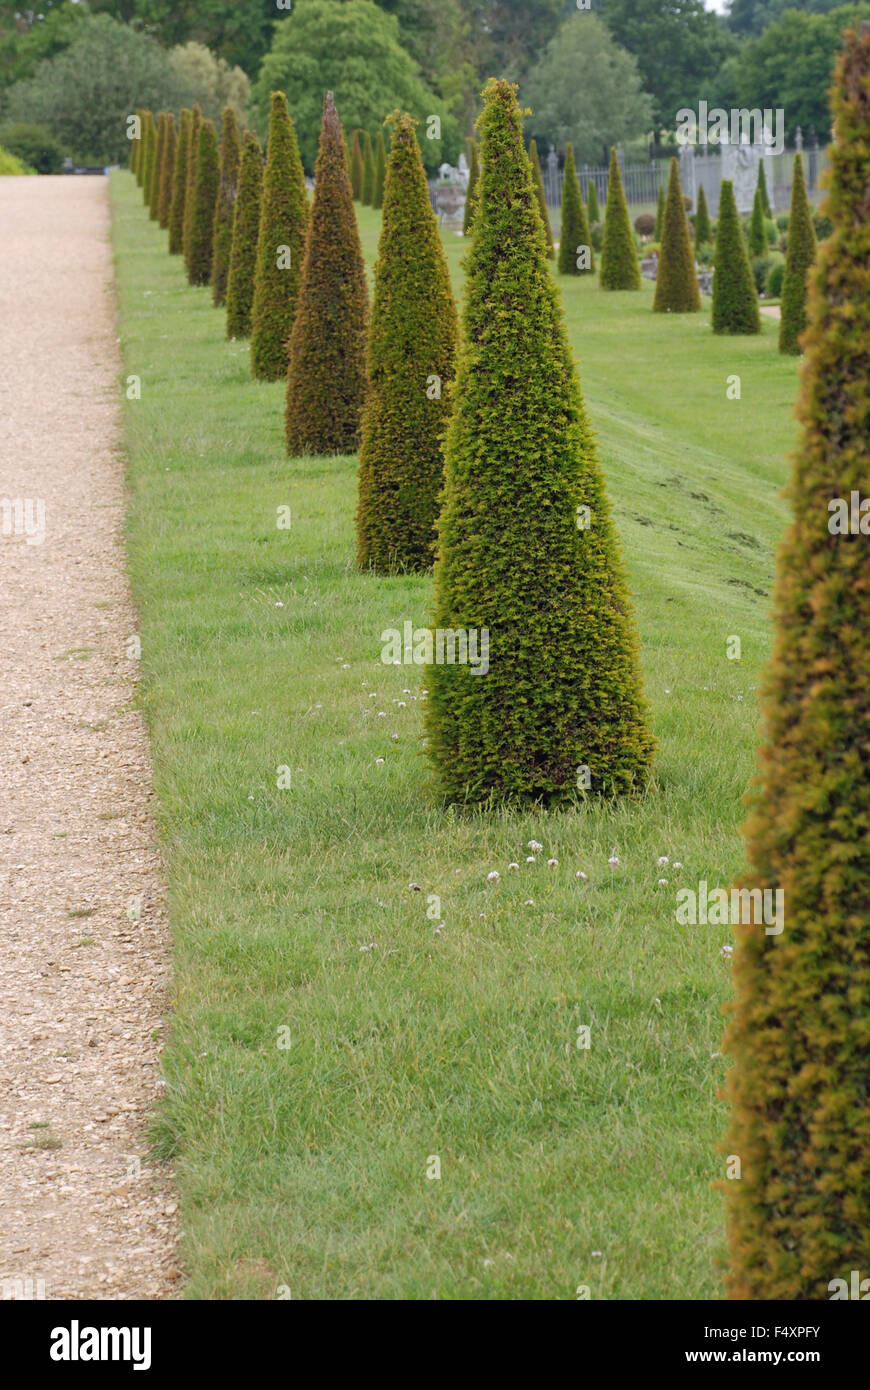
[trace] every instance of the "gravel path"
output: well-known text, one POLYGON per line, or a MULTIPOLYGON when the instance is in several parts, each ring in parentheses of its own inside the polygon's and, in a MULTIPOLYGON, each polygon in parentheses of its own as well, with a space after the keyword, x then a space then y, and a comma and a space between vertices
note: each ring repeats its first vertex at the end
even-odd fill
POLYGON ((61 176, 0 179, 0 776, 0 1298, 166 1298, 175 1295, 175 1201, 168 1172, 147 1167, 145 1129, 160 1088, 158 1065, 165 1018, 168 951, 161 864, 150 808, 151 786, 146 735, 140 714, 130 709, 138 663, 127 644, 138 628, 125 573, 121 532, 124 504, 120 387, 106 178, 61 176))

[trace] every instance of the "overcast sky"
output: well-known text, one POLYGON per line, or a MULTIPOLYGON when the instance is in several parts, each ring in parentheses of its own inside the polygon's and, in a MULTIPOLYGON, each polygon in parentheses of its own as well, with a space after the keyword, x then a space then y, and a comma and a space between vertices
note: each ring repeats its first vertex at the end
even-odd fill
POLYGON ((721 14, 725 12, 726 8, 726 0, 705 0, 706 8, 721 14))

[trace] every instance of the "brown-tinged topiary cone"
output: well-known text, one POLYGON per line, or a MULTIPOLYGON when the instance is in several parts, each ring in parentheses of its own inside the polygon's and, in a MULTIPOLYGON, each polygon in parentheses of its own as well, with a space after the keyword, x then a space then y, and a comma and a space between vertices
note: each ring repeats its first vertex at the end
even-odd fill
POLYGON ((425 571, 432 566, 439 497, 443 481, 442 437, 448 416, 449 386, 454 376, 458 328, 448 269, 411 116, 395 113, 386 175, 382 225, 375 271, 375 285, 367 352, 367 385, 360 452, 357 518, 357 558, 360 569, 425 571))
POLYGON ((178 137, 176 146, 172 185, 172 195, 168 226, 169 230, 169 252, 173 255, 183 254, 183 235, 188 167, 192 127, 192 112, 184 107, 180 112, 178 137))
POLYGON ((197 103, 192 109, 192 119, 190 145, 186 176, 185 202, 183 224, 183 251, 188 275, 190 279, 189 259, 191 226, 192 222, 194 195, 199 147, 199 134, 202 120, 201 109, 197 103))
POLYGON ((363 173, 363 160, 360 139, 361 130, 357 129, 353 131, 352 144, 352 149, 350 167, 351 181, 354 200, 358 202, 361 198, 363 173))
POLYGON ((472 230, 476 191, 479 174, 479 159, 477 143, 474 139, 469 139, 468 144, 470 150, 469 167, 469 173, 463 219, 463 236, 469 236, 472 230))
POLYGON ((714 333, 750 335, 760 333, 761 327, 758 297, 734 194, 732 180, 721 180, 718 221, 714 255, 712 326, 714 333))
POLYGON ((596 270, 589 226, 577 176, 572 144, 568 142, 566 146, 565 164, 563 173, 560 242, 558 257, 558 269, 560 273, 576 275, 591 274, 596 270))
POLYGON ((278 380, 286 375, 288 363, 288 344, 297 302, 309 215, 308 199, 295 130, 283 92, 272 92, 267 157, 263 178, 253 299, 251 315, 251 369, 255 379, 278 380))
POLYGON ((143 137, 144 143, 141 187, 144 205, 148 208, 150 201, 151 175, 154 162, 157 132, 153 114, 150 110, 145 113, 144 132, 143 137))
POLYGON ((694 222, 695 232, 695 242, 696 246, 714 241, 704 187, 700 185, 698 192, 697 209, 694 222))
POLYGON ((174 113, 167 113, 166 130, 161 167, 160 188, 158 203, 158 223, 163 230, 168 228, 172 197, 174 167, 177 145, 175 119, 174 113))
POLYGON ((523 148, 521 115, 512 84, 492 79, 484 90, 478 203, 466 275, 461 342, 445 449, 445 486, 439 523, 433 626, 454 641, 453 660, 446 642, 426 672, 428 752, 444 795, 455 801, 573 801, 579 788, 604 795, 641 789, 648 779, 654 746, 639 671, 637 635, 605 487, 567 336, 558 290, 547 266, 546 242, 529 161, 523 148))
POLYGON ((374 194, 374 188, 376 171, 374 149, 369 131, 362 131, 362 140, 363 169, 360 200, 363 205, 371 206, 374 194))
POLYGON ((131 147, 129 165, 130 170, 136 179, 137 185, 141 185, 141 156, 143 145, 142 135, 145 115, 144 109, 137 109, 136 116, 138 123, 139 135, 130 141, 131 147))
POLYGON ((367 301, 366 278, 340 127, 332 93, 326 92, 315 174, 314 197, 302 268, 297 309, 290 337, 285 432, 288 455, 354 453, 359 446, 361 414, 365 393, 365 368, 367 301))
POLYGON ((553 240, 536 142, 533 138, 529 144, 529 155, 538 203, 547 243, 547 258, 553 260, 555 255, 553 240))
POLYGON ((870 464, 870 30, 845 33, 832 90, 833 135, 825 212, 834 226, 811 275, 798 412, 802 433, 789 484, 793 520, 778 558, 774 600, 775 642, 762 693, 762 746, 745 829, 747 860, 743 889, 783 893, 761 923, 761 912, 734 928, 734 1001, 724 1047, 732 1063, 726 1082, 732 1118, 725 1151, 740 1160, 740 1180, 724 1181, 730 1254, 729 1296, 740 1300, 822 1301, 850 1296, 853 1274, 870 1277, 870 696, 870 531, 866 509, 870 464))
POLYGON ((372 205, 375 209, 381 209, 383 204, 384 189, 386 174, 386 147, 383 129, 379 129, 377 139, 375 153, 375 179, 373 192, 372 205))
POLYGON ((260 210, 263 166, 259 142, 254 132, 246 132, 242 152, 238 192, 234 209, 231 250, 226 302, 227 314, 227 337, 242 339, 250 336, 260 210))
POLYGON ((149 216, 151 220, 158 220, 159 201, 161 184, 161 174, 163 155, 166 141, 167 117, 166 112, 161 112, 158 119, 157 134, 154 156, 150 172, 149 203, 149 216))
POLYGON ((196 180, 194 187, 190 242, 189 267, 190 283, 194 285, 207 285, 210 281, 213 252, 213 237, 215 206, 218 192, 219 172, 219 159, 217 133, 212 121, 206 120, 200 125, 196 180))
POLYGON ((656 218, 653 236, 654 242, 660 245, 662 236, 666 198, 666 190, 663 186, 659 186, 657 194, 657 201, 656 218))
POLYGON ((817 248, 816 236, 806 190, 801 155, 795 154, 786 261, 781 294, 781 316, 779 338, 779 352, 787 354, 800 354, 800 338, 806 325, 807 275, 816 258, 817 248))
POLYGON ((617 156, 616 149, 611 147, 604 229, 601 254, 600 287, 609 290, 639 290, 641 286, 640 268, 617 156))
POLYGON ((220 308, 225 302, 232 241, 234 207, 237 190, 241 149, 237 117, 233 108, 227 104, 222 111, 222 129, 220 150, 218 191, 215 207, 211 279, 213 303, 220 308))
POLYGON ((655 312, 683 313, 700 311, 702 306, 694 259, 692 241, 679 176, 677 158, 671 158, 669 182, 663 219, 661 250, 658 261, 656 284, 653 308, 655 312))

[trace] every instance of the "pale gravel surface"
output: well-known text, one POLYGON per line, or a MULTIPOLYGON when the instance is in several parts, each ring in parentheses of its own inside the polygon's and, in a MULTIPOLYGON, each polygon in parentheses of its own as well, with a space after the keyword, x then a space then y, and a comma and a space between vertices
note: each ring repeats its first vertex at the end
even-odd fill
POLYGON ((45 503, 45 541, 31 544, 0 514, 0 1157, 0 1297, 117 1299, 177 1297, 175 1198, 168 1170, 147 1167, 145 1129, 160 1091, 159 1062, 167 1010, 168 943, 161 863, 151 811, 151 783, 146 734, 140 713, 129 708, 138 672, 126 645, 138 626, 128 587, 121 533, 124 509, 120 374, 110 242, 107 180, 101 177, 0 177, 0 500, 22 498, 45 503))

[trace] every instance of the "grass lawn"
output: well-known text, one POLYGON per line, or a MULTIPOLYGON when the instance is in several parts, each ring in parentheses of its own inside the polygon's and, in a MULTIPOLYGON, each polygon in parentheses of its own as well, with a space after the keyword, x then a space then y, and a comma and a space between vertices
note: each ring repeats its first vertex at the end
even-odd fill
MULTIPOLYGON (((758 672, 768 650, 772 559, 787 514, 780 492, 795 434, 796 360, 778 356, 774 321, 755 339, 714 338, 708 316, 653 316, 651 284, 639 294, 606 294, 587 278, 559 282, 635 597, 659 750, 656 783, 643 800, 560 813, 457 815, 431 797, 421 744, 420 669, 381 665, 381 630, 429 622, 430 579, 365 577, 354 571, 355 458, 285 459, 282 385, 251 382, 246 343, 228 343, 208 290, 189 288, 126 172, 111 182, 124 373, 141 377, 141 400, 126 402, 130 495, 127 542, 142 634, 141 698, 150 726, 175 949, 174 998, 155 1148, 175 1160, 183 1204, 186 1289, 189 1298, 273 1298, 283 1284, 295 1299, 574 1299, 581 1284, 598 1300, 721 1297, 722 1206, 711 1184, 724 1175, 721 1034, 729 985, 728 928, 676 925, 677 887, 728 886, 741 866, 741 799, 754 769, 758 672), (742 661, 726 657, 730 636, 741 638, 742 661), (742 399, 725 397, 732 375, 741 377, 742 399), (525 863, 531 838, 545 846, 534 864, 525 863), (278 508, 291 508, 292 527, 278 529, 278 508), (589 1048, 577 1048, 579 1026, 590 1027, 589 1048), (279 789, 278 768, 290 768, 292 786, 279 789)), ((380 214, 359 211, 366 260, 375 256, 380 214)), ((462 240, 450 233, 445 242, 458 291, 462 240)))

